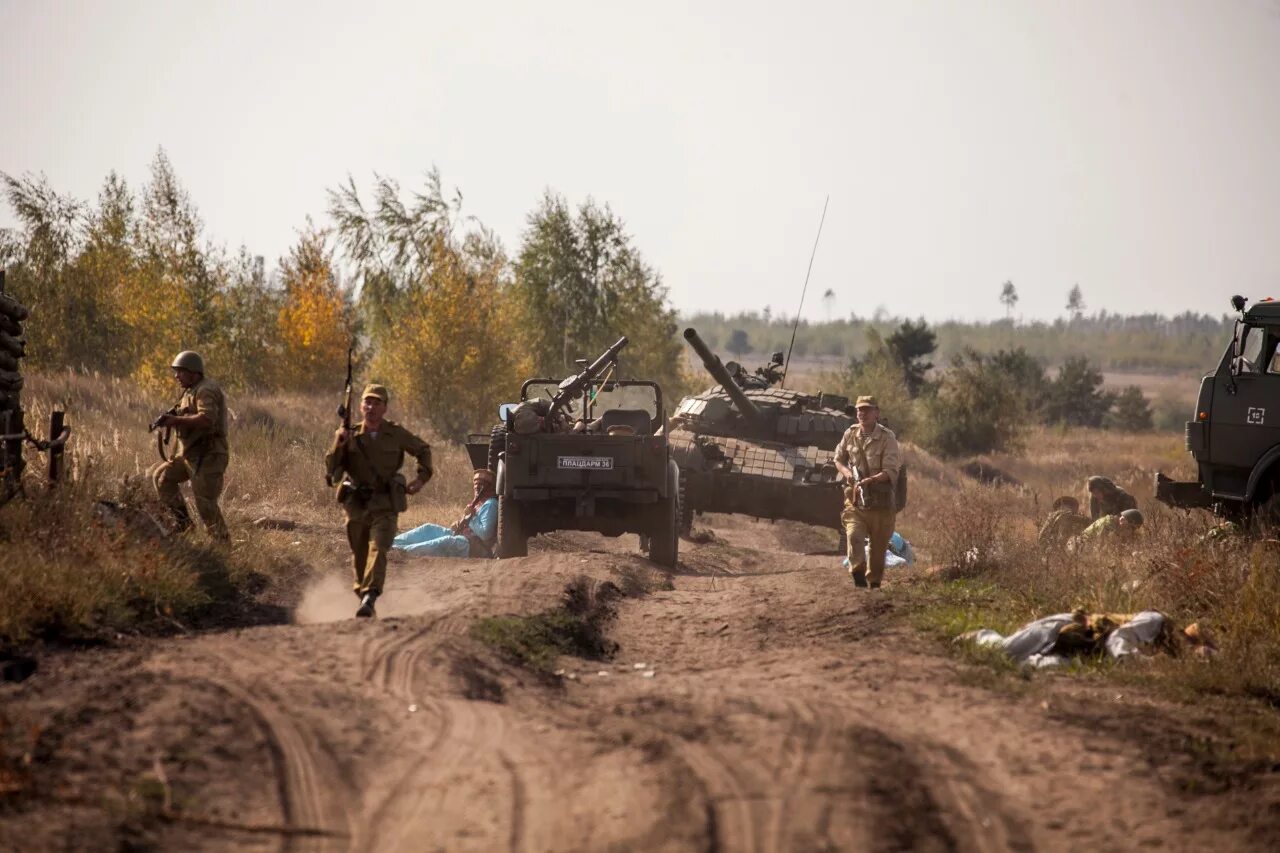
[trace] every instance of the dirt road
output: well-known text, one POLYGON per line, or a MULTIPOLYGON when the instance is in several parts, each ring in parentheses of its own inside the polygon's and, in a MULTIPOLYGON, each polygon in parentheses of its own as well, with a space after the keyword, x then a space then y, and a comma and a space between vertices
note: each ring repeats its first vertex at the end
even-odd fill
POLYGON ((1024 690, 993 690, 901 620, 903 574, 879 592, 855 591, 832 556, 806 555, 822 543, 804 527, 719 518, 703 544, 683 543, 682 570, 669 580, 624 550, 633 542, 561 535, 525 559, 506 562, 397 559, 376 622, 351 620, 354 599, 337 578, 310 591, 292 624, 165 639, 54 655, 25 683, 0 688, 7 755, 22 754, 0 778, 2 849, 522 850, 991 850, 1274 849, 1280 821, 1275 771, 1234 779, 1204 770, 1199 738, 1212 738, 1212 720, 1082 679, 1043 676, 1024 690), (568 585, 602 601, 621 589, 607 633, 616 647, 610 660, 562 658, 559 678, 514 666, 468 634, 479 617, 532 613, 559 606, 568 585))

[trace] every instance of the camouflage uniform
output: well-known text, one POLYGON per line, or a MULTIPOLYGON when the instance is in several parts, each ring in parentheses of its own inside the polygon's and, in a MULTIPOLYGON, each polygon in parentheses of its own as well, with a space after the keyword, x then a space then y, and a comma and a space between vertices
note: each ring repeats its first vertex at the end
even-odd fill
MULTIPOLYGON (((883 577, 886 551, 894 530, 896 513, 893 495, 887 508, 870 508, 863 505, 862 495, 853 495, 854 489, 850 486, 845 489, 845 503, 841 517, 847 536, 850 571, 856 576, 866 573, 869 581, 878 585, 883 577), (866 549, 868 538, 870 542, 870 564, 868 572, 866 549)), ((895 487, 901 463, 901 453, 895 434, 879 422, 869 435, 863 436, 859 424, 854 424, 843 434, 834 458, 846 467, 856 468, 858 476, 865 478, 883 471, 889 475, 890 482, 895 487), (859 447, 863 450, 869 470, 865 470, 860 463, 859 447)))
POLYGON ((152 468, 151 475, 158 497, 178 518, 181 526, 190 526, 190 516, 180 491, 180 483, 190 480, 197 512, 209 533, 216 538, 225 540, 230 537, 218 501, 224 487, 224 475, 229 463, 228 418, 225 397, 219 386, 210 379, 202 376, 195 384, 185 390, 176 408, 176 415, 203 414, 212 422, 211 426, 173 426, 179 441, 178 448, 171 459, 152 468))
POLYGON ((1038 536, 1038 541, 1041 546, 1047 548, 1063 548, 1072 537, 1080 534, 1091 524, 1090 519, 1077 511, 1069 509, 1059 509, 1050 514, 1040 529, 1038 536))
POLYGON ((1136 509, 1130 508, 1124 512, 1136 518, 1136 523, 1123 524, 1121 515, 1103 515, 1068 542, 1068 549, 1074 553, 1082 553, 1089 550, 1098 550, 1107 545, 1118 545, 1132 540, 1137 535, 1137 529, 1142 523, 1142 516, 1136 509))
POLYGON ((354 589, 358 596, 381 594, 385 578, 387 556, 396 534, 398 514, 403 508, 404 481, 398 473, 406 453, 417 460, 417 478, 425 483, 432 477, 431 449, 427 443, 396 423, 383 419, 376 433, 367 432, 363 423, 356 427, 345 448, 335 442, 325 457, 326 472, 345 472, 349 481, 357 488, 366 488, 370 493, 366 501, 355 494, 349 495, 343 504, 347 520, 346 530, 353 557, 354 589))

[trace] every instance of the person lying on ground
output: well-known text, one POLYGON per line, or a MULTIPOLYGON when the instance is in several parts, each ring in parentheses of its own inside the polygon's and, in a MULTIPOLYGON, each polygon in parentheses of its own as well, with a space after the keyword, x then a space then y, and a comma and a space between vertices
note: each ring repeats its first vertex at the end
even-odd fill
POLYGON ((466 508, 461 519, 451 527, 427 523, 396 536, 392 547, 417 555, 447 557, 492 557, 496 538, 498 502, 494 489, 494 474, 486 469, 476 469, 473 474, 474 498, 466 508))

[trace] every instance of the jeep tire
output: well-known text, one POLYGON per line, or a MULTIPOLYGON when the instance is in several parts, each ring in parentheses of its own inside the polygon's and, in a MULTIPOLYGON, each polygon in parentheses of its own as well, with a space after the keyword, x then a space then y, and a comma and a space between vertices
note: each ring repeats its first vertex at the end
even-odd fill
POLYGON ((688 498, 688 487, 689 475, 681 468, 679 475, 679 509, 678 516, 679 526, 678 531, 680 536, 687 537, 691 535, 694 509, 688 498))
POLYGON ((487 460, 487 469, 496 474, 501 453, 505 451, 507 432, 504 425, 499 424, 492 427, 490 437, 487 460))
POLYGON ((498 496, 498 510, 496 556, 500 559, 526 556, 528 552, 527 545, 527 536, 522 515, 524 510, 519 503, 512 498, 504 496, 498 496))
POLYGON ((668 498, 654 506, 649 533, 648 553, 650 560, 664 567, 674 569, 678 563, 680 496, 678 475, 672 475, 669 479, 668 498))

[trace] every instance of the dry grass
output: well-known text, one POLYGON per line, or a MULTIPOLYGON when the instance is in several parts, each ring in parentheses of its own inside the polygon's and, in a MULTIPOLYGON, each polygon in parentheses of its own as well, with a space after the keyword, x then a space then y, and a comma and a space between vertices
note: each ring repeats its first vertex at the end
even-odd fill
MULTIPOLYGON (((951 636, 982 625, 1006 631, 1040 616, 1082 608, 1096 612, 1163 611, 1182 626, 1197 622, 1216 637, 1221 651, 1209 661, 1189 655, 1145 669, 1152 678, 1175 687, 1260 697, 1280 705, 1280 543, 1242 536, 1208 537, 1217 520, 1205 513, 1172 510, 1153 500, 1155 470, 1181 477, 1192 477, 1190 461, 1178 436, 1042 429, 1033 433, 1028 452, 1022 457, 994 456, 982 460, 1021 481, 1021 486, 987 486, 972 481, 952 483, 942 476, 913 477, 912 505, 899 524, 926 563, 948 568, 939 587, 928 586, 925 620, 951 636), (1120 547, 1082 554, 1041 551, 1035 536, 1054 496, 1073 493, 1088 507, 1082 484, 1089 474, 1107 474, 1136 496, 1147 521, 1137 539, 1120 547)), ((913 470, 934 471, 940 464, 913 448, 913 470)))
MULTIPOLYGON (((93 511, 97 501, 107 500, 165 517, 155 504, 147 472, 158 460, 153 436, 146 433, 147 422, 176 399, 148 395, 132 382, 98 376, 69 373, 29 376, 24 395, 29 430, 44 433, 51 409, 63 409, 74 432, 67 453, 67 478, 53 491, 44 480, 43 457, 28 453, 27 499, 0 508, 0 549, 5 569, 0 575, 0 645, 24 643, 34 638, 95 638, 121 632, 197 624, 230 607, 242 609, 256 601, 284 601, 309 573, 345 570, 346 550, 341 530, 342 515, 323 479, 322 458, 335 426, 334 399, 323 395, 230 396, 232 458, 222 502, 235 541, 229 550, 215 549, 202 533, 160 539, 125 524, 106 523, 93 511), (299 525, 291 530, 259 529, 252 522, 261 517, 285 519, 299 525)), ((433 446, 436 476, 402 519, 402 527, 428 520, 452 522, 470 496, 470 467, 464 450, 423 435, 433 446)), ((401 421, 412 429, 419 423, 411 416, 401 421)))

